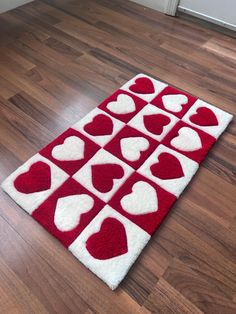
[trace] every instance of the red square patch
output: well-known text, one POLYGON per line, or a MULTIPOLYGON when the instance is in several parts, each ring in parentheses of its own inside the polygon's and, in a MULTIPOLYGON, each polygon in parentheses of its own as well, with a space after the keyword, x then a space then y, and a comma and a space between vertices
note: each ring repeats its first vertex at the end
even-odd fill
POLYGON ((168 213, 171 207, 176 200, 176 197, 170 193, 166 191, 160 187, 152 181, 137 173, 133 173, 121 187, 114 196, 109 202, 110 207, 111 206, 151 235, 153 234, 168 213))
POLYGON ((216 142, 215 138, 205 132, 192 127, 189 125, 181 121, 179 121, 171 130, 162 141, 162 144, 166 145, 175 150, 194 160, 199 163, 203 160, 212 146, 216 142))
POLYGON ((101 103, 98 107, 99 108, 105 111, 117 119, 122 121, 125 123, 129 122, 147 103, 147 102, 140 98, 132 94, 122 90, 118 90, 108 98, 101 103))
POLYGON ((104 206, 104 203, 72 178, 70 178, 59 188, 43 203, 32 213, 32 216, 46 229, 63 243, 67 247, 72 243, 90 222, 104 206))
POLYGON ((134 169, 138 169, 141 165, 153 151, 154 151, 158 144, 158 142, 150 137, 135 129, 127 125, 103 148, 105 149, 114 155, 128 164, 134 169))
POLYGON ((68 129, 48 145, 42 149, 39 153, 43 156, 50 160, 55 164, 66 172, 70 175, 72 175, 80 169, 100 148, 99 146, 83 135, 77 131, 73 129, 68 129))
POLYGON ((173 87, 169 86, 168 86, 150 102, 156 106, 173 114, 179 118, 182 118, 189 108, 194 104, 197 99, 197 98, 173 87))

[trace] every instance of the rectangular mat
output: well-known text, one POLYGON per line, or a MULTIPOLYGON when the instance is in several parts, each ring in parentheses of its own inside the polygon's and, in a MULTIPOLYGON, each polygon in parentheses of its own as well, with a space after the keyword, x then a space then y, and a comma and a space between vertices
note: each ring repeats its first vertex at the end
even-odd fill
POLYGON ((203 101, 143 74, 139 74, 125 84, 96 108, 22 165, 3 182, 2 187, 18 204, 71 251, 74 256, 99 277, 113 290, 117 287, 163 220, 174 203, 188 184, 209 150, 232 119, 231 115, 203 101))

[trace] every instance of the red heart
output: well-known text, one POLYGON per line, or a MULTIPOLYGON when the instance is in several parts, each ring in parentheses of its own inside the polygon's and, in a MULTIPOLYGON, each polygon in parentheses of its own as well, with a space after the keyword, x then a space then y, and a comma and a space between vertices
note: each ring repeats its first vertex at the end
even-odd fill
POLYGON ((216 116, 213 111, 208 108, 204 107, 200 107, 197 109, 197 113, 196 113, 190 117, 190 120, 191 122, 200 126, 214 126, 218 125, 218 121, 216 116))
POLYGON ((152 115, 148 115, 143 117, 145 128, 150 132, 157 135, 160 135, 163 131, 164 126, 169 124, 171 120, 170 118, 162 114, 154 114, 152 115))
POLYGON ((150 169, 153 175, 159 178, 164 180, 167 179, 173 179, 180 178, 184 176, 184 173, 181 165, 179 161, 176 157, 171 154, 164 152, 166 153, 161 153, 158 157, 159 162, 151 166, 150 169))
POLYGON ((39 161, 38 161, 31 166, 27 172, 21 174, 15 179, 14 184, 15 187, 19 192, 27 194, 47 190, 51 187, 51 170, 49 165, 43 162, 39 161))
POLYGON ((92 165, 92 181, 95 188, 99 191, 103 193, 107 193, 108 192, 112 189, 113 185, 113 179, 118 179, 122 178, 124 174, 124 170, 123 169, 120 165, 116 164, 100 164, 96 165, 92 165))
POLYGON ((95 136, 108 135, 112 134, 113 130, 113 123, 111 119, 107 116, 102 114, 99 114, 93 118, 92 122, 91 122, 84 126, 84 130, 91 135, 95 136))
POLYGON ((152 82, 149 78, 141 77, 143 78, 138 78, 135 80, 135 84, 132 85, 128 88, 132 91, 136 93, 143 94, 151 94, 155 92, 154 86, 152 82))
POLYGON ((103 222, 99 231, 88 238, 86 242, 86 247, 89 253, 95 258, 100 260, 104 260, 118 256, 122 255, 128 252, 127 239, 125 228, 121 222, 114 218, 106 218, 103 222))

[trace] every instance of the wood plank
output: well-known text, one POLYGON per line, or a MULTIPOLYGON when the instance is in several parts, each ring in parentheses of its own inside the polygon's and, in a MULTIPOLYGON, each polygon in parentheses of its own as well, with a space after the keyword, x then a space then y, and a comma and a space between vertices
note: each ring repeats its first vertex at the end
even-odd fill
POLYGON ((199 310, 196 306, 186 299, 181 293, 176 290, 167 282, 161 278, 158 282, 153 292, 149 296, 145 302, 143 307, 148 309, 151 313, 159 312, 157 313, 166 313, 187 314, 199 314, 204 313, 199 310))
MULTIPOLYGON (((42 259, 7 223, 0 216, 0 228, 1 232, 0 245, 0 253, 1 257, 0 264, 2 259, 4 264, 8 266, 11 277, 21 278, 17 280, 22 282, 22 284, 28 287, 28 295, 34 296, 33 300, 39 300, 35 305, 38 305, 34 312, 39 312, 43 308, 42 303, 45 308, 44 312, 55 313, 61 312, 62 313, 67 313, 75 311, 81 313, 87 310, 88 306, 73 290, 69 285, 62 281, 60 277, 45 260, 42 259), (62 292, 59 294, 56 292, 58 291, 62 292)), ((4 273, 8 281, 10 280, 8 273, 4 273)), ((22 287, 15 287, 21 292, 23 292, 22 287)), ((4 280, 4 284, 8 282, 4 280)), ((26 301, 24 297, 22 301, 26 301)))
POLYGON ((227 297, 222 287, 216 287, 211 281, 204 278, 181 262, 177 259, 173 259, 172 265, 168 268, 163 278, 173 287, 178 291, 186 298, 197 307, 205 313, 235 313, 236 308, 236 304, 232 302, 232 299, 227 297))

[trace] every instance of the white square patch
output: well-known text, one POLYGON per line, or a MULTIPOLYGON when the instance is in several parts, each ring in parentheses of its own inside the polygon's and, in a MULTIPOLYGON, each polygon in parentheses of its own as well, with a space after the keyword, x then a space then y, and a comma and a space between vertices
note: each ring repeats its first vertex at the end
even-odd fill
POLYGON ((148 104, 127 124, 140 131, 158 141, 161 141, 165 136, 179 120, 177 117, 150 104, 148 104), (158 127, 158 129, 160 129, 160 132, 157 132, 158 130, 154 130, 158 127), (155 116, 157 116, 158 121, 155 121, 155 116), (165 122, 162 117, 165 117, 167 121, 165 122), (151 120, 153 116, 153 121, 151 121, 151 120), (150 118, 150 121, 147 120, 150 118), (158 120, 158 116, 160 117, 158 120), (158 123, 160 123, 159 127, 158 123))
POLYGON ((125 124, 122 122, 114 118, 105 112, 99 109, 100 108, 96 108, 90 112, 82 119, 72 126, 72 128, 80 132, 102 147, 108 143, 121 129, 125 124), (96 136, 96 130, 99 133, 96 136), (101 118, 96 118, 98 116, 101 118), (87 126, 87 131, 85 130, 87 126), (103 127, 103 129, 100 128, 103 127))
POLYGON ((152 78, 150 76, 143 74, 139 74, 124 84, 120 89, 124 90, 133 94, 143 99, 148 102, 149 102, 157 96, 164 88, 168 86, 168 85, 162 82, 152 78), (135 81, 140 78, 145 78, 149 79, 152 83, 154 88, 154 92, 149 94, 138 93, 131 90, 130 87, 135 84, 135 81))
MULTIPOLYGON (((100 278, 113 290, 118 286, 149 240, 151 236, 135 224, 113 209, 108 205, 106 205, 84 230, 73 243, 69 246, 69 250, 88 268, 100 278), (92 235, 96 234, 97 246, 101 245, 106 238, 106 234, 103 234, 103 239, 101 239, 101 243, 99 243, 99 234, 106 219, 111 219, 122 226, 122 230, 125 231, 127 242, 127 252, 117 256, 105 259, 94 258, 88 250, 86 246, 87 241, 92 235)), ((111 246, 116 243, 120 239, 113 239, 109 236, 108 240, 111 246)), ((112 231, 108 234, 112 235, 112 231)))
POLYGON ((100 149, 78 172, 74 174, 73 178, 102 200, 106 202, 111 198, 121 185, 134 170, 129 166, 119 159, 108 152, 102 149, 100 149), (108 191, 110 185, 111 189, 108 191))
POLYGON ((218 138, 233 118, 233 115, 230 114, 199 99, 193 104, 193 105, 187 112, 182 119, 185 122, 193 126, 202 130, 216 138, 218 138), (204 124, 204 114, 206 120, 204 124), (208 121, 210 125, 206 125, 208 121))
POLYGON ((175 151, 163 145, 159 145, 157 148, 137 171, 138 172, 154 182, 167 191, 173 194, 177 197, 179 196, 188 184, 193 176, 196 172, 199 166, 198 163, 175 151), (167 173, 163 173, 163 169, 168 171, 167 173), (159 158, 162 153, 161 159, 159 158), (163 153, 168 153, 164 155, 163 153), (171 178, 172 174, 174 176, 171 178))
POLYGON ((60 186, 64 183, 69 176, 62 170, 50 161, 39 154, 37 154, 32 157, 16 170, 8 177, 5 180, 2 184, 2 187, 6 193, 8 193, 12 198, 18 204, 26 211, 30 214, 40 205, 60 186), (30 193, 25 193, 18 191, 14 185, 15 179, 21 175, 30 171, 31 166, 38 162, 42 162, 46 164, 50 167, 51 175, 51 184, 50 188, 42 191, 30 193))

